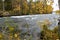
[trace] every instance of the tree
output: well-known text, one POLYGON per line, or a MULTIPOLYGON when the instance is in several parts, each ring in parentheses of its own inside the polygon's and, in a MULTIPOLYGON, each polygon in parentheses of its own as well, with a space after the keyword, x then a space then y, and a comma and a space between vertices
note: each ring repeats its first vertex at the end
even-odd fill
POLYGON ((13 15, 21 15, 21 5, 20 4, 21 0, 12 0, 12 4, 13 10, 13 15))
POLYGON ((3 10, 2 5, 3 7, 2 3, 2 0, 0 0, 0 10, 1 12, 3 10))
POLYGON ((7 1, 9 0, 5 0, 5 10, 7 11, 12 10, 12 0, 7 1))
POLYGON ((56 10, 55 12, 56 14, 60 14, 60 10, 56 10))
POLYGON ((60 0, 58 0, 59 6, 59 10, 60 8, 60 0))
POLYGON ((44 2, 37 2, 36 5, 36 13, 43 14, 48 14, 52 12, 53 10, 52 5, 51 7, 52 3, 49 5, 47 4, 47 0, 44 4, 44 2), (50 9, 50 10, 49 11, 49 9, 50 9))
POLYGON ((34 4, 33 0, 30 0, 29 4, 29 8, 30 14, 35 14, 35 2, 34 4))
POLYGON ((29 9, 28 4, 29 3, 25 0, 22 1, 25 3, 22 3, 23 8, 22 9, 22 13, 24 14, 28 14, 29 9))

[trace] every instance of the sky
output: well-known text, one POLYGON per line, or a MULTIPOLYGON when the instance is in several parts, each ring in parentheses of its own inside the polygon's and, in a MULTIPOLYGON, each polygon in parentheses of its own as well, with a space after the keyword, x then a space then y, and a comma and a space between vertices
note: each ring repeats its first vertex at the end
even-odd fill
POLYGON ((53 7, 53 11, 59 10, 58 1, 59 0, 54 0, 54 2, 52 6, 53 7))

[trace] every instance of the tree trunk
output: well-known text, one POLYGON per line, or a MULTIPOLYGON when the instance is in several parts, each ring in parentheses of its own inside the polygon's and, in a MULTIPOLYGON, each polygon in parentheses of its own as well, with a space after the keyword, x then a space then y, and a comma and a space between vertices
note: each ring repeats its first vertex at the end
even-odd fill
POLYGON ((58 0, 59 8, 60 10, 60 0, 58 0))

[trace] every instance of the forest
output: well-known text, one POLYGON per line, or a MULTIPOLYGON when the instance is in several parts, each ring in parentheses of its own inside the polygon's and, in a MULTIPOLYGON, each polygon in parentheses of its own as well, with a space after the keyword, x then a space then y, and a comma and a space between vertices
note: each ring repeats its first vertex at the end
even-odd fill
POLYGON ((32 0, 26 1, 28 0, 8 0, 10 1, 6 0, 4 2, 1 0, 0 1, 0 15, 3 16, 7 16, 12 15, 10 16, 14 15, 12 16, 17 15, 24 15, 37 14, 52 14, 53 10, 52 6, 51 6, 53 3, 53 1, 51 0, 50 1, 46 0, 43 1, 39 0, 34 1, 32 0), (49 2, 51 4, 48 5, 47 3, 49 2))

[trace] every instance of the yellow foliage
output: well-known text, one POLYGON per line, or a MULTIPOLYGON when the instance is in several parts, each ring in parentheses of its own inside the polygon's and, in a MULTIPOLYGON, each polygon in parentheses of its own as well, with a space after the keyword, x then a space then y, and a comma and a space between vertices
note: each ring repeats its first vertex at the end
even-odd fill
POLYGON ((23 9, 23 14, 26 14, 27 13, 29 9, 28 5, 26 1, 25 0, 23 4, 22 2, 23 7, 22 11, 23 9))
POLYGON ((4 38, 3 37, 3 36, 0 32, 0 39, 4 38))
POLYGON ((48 12, 46 13, 51 13, 53 9, 51 5, 47 5, 46 11, 48 12))
POLYGON ((38 2, 37 4, 36 2, 36 13, 43 13, 43 3, 42 2, 38 2))
POLYGON ((56 14, 60 14, 60 10, 56 10, 56 12, 55 10, 56 14))
POLYGON ((53 4, 53 0, 46 0, 48 5, 48 2, 50 6, 51 5, 53 4))
POLYGON ((48 14, 46 13, 50 14, 51 13, 53 9, 51 5, 52 5, 53 1, 51 0, 50 1, 48 0, 46 0, 46 3, 42 2, 34 2, 31 0, 30 1, 30 3, 29 3, 25 0, 23 0, 24 4, 23 2, 20 6, 18 6, 13 10, 19 10, 24 14, 28 14, 26 13, 31 14, 48 14), (50 2, 50 5, 47 4, 48 1, 50 2))
POLYGON ((14 37, 18 37, 17 33, 16 35, 15 33, 14 37))
POLYGON ((9 27, 9 31, 13 31, 14 29, 14 27, 9 27))
POLYGON ((52 23, 47 19, 43 20, 45 21, 38 21, 37 23, 40 27, 43 31, 44 26, 43 28, 44 25, 48 26, 52 23))
POLYGON ((18 11, 16 10, 20 11, 21 10, 20 6, 16 5, 18 6, 13 9, 13 10, 18 11))
POLYGON ((42 22, 46 25, 50 25, 52 23, 47 19, 42 22))
POLYGON ((51 5, 45 5, 41 2, 37 2, 39 3, 36 3, 36 13, 50 13, 54 10, 53 9, 51 5))

